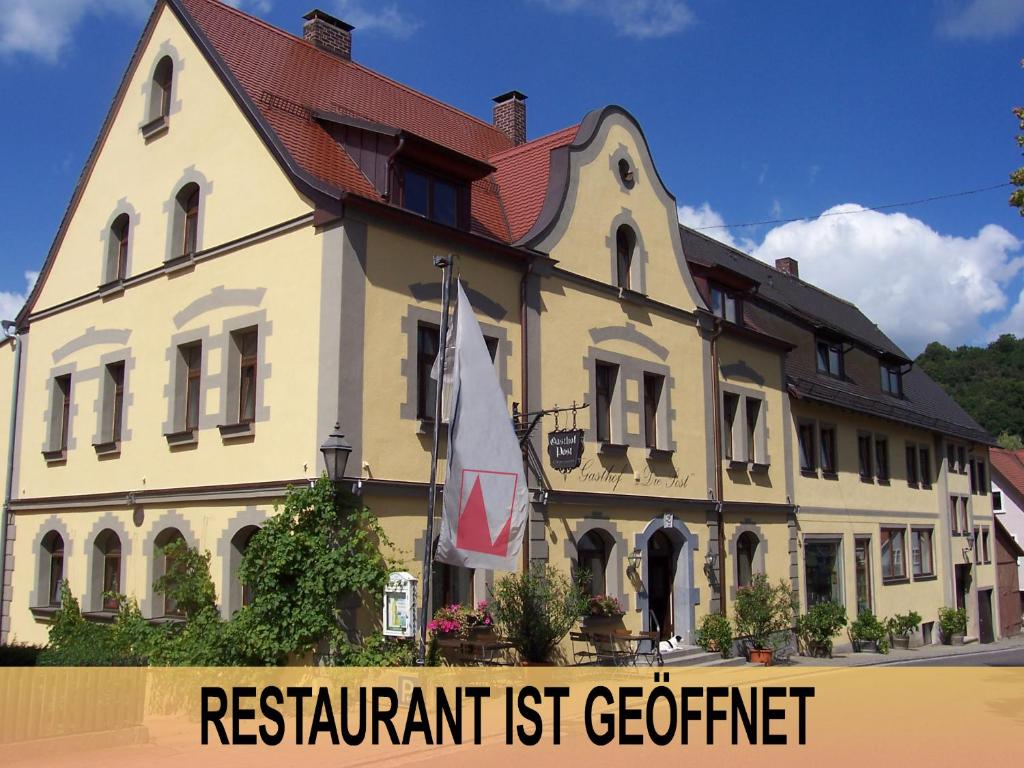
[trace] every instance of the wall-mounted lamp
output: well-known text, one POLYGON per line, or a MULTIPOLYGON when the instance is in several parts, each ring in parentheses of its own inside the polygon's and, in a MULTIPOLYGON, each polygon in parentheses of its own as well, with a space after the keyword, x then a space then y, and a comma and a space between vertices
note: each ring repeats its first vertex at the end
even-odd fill
POLYGON ((332 483, 337 484, 344 478, 347 462, 353 447, 345 440, 344 436, 340 431, 340 424, 336 423, 332 432, 320 448, 324 460, 328 478, 332 483))
POLYGON ((718 554, 712 551, 708 551, 705 556, 704 561, 704 572, 709 575, 713 573, 717 570, 718 554))
POLYGON ((640 548, 635 548, 627 557, 627 570, 631 573, 635 574, 639 573, 639 569, 642 561, 642 552, 640 548))
POLYGON ((967 549, 973 550, 975 545, 975 536, 973 532, 966 534, 967 549))

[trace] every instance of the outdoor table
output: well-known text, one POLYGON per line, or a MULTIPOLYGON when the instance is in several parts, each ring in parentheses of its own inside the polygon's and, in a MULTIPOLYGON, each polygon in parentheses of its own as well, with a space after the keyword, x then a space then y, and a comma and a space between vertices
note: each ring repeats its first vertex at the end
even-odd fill
POLYGON ((511 643, 492 637, 466 639, 461 642, 459 652, 460 661, 487 666, 505 665, 509 663, 502 660, 504 653, 515 646, 511 643))

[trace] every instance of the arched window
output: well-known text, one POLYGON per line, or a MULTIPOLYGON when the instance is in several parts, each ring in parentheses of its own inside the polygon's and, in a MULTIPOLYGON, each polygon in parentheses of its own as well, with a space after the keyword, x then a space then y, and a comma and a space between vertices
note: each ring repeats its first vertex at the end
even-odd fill
POLYGON ((737 588, 750 586, 753 574, 757 573, 757 567, 755 563, 755 555, 760 542, 756 534, 750 531, 746 531, 739 536, 736 545, 737 571, 737 588))
POLYGON ((126 277, 129 241, 130 220, 127 213, 121 213, 113 222, 109 231, 107 261, 105 269, 104 282, 110 282, 122 280, 126 277))
POLYGON ((50 531, 43 538, 41 542, 39 569, 39 586, 38 593, 41 606, 58 607, 61 603, 61 585, 64 578, 64 541, 61 535, 56 531, 50 531))
POLYGON ((182 187, 176 196, 174 223, 175 228, 174 257, 192 255, 197 250, 198 242, 200 187, 194 183, 189 183, 182 187))
POLYGON ((636 246, 636 235, 628 225, 621 225, 616 232, 616 248, 617 284, 620 289, 631 290, 631 279, 630 275, 633 257, 636 246))
POLYGON ((606 532, 598 529, 591 529, 577 541, 577 568, 582 571, 588 571, 589 577, 584 586, 590 596, 607 595, 607 571, 613 542, 606 532))
POLYGON ((114 611, 118 609, 118 596, 122 591, 122 543, 117 534, 111 529, 105 529, 95 539, 94 550, 93 583, 98 595, 94 600, 96 607, 103 610, 114 611))
MULTIPOLYGON (((431 594, 432 613, 442 606, 457 604, 473 606, 473 580, 474 570, 439 562, 434 559, 433 564, 433 576, 431 594)), ((434 549, 436 557, 437 542, 435 539, 434 549)))
POLYGON ((157 65, 154 73, 151 90, 149 110, 149 121, 168 118, 170 112, 173 75, 173 62, 169 56, 164 56, 157 65))
POLYGON ((251 603, 253 594, 251 584, 241 583, 239 576, 239 569, 243 558, 254 535, 259 532, 260 526, 250 525, 242 528, 235 533, 231 540, 230 564, 231 582, 231 591, 229 601, 229 608, 232 613, 251 603))
MULTIPOLYGON (((178 528, 166 528, 158 534, 154 542, 154 583, 163 576, 171 573, 180 572, 183 564, 175 559, 172 553, 166 553, 167 546, 176 541, 183 541, 184 537, 178 528)), ((162 616, 181 616, 181 611, 174 599, 164 593, 158 600, 157 605, 162 607, 162 616)))

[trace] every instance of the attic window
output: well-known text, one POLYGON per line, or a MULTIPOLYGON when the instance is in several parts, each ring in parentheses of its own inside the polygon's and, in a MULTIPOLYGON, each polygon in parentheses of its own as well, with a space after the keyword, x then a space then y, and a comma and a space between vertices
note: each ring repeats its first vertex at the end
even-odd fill
POLYGON ((742 324, 742 302, 732 293, 718 285, 710 284, 711 311, 714 315, 728 322, 742 324))
POLYGON ((160 60, 155 69, 150 86, 150 92, 146 120, 141 130, 145 138, 149 139, 164 130, 167 126, 171 108, 172 98, 173 73, 174 65, 170 56, 165 56, 160 60))
POLYGON ((881 388, 883 392, 898 397, 902 397, 903 393, 902 382, 902 374, 898 366, 892 366, 883 364, 880 366, 881 376, 881 388))
POLYGON ((631 189, 635 183, 635 175, 633 169, 628 160, 624 158, 619 160, 617 165, 620 178, 623 184, 627 189, 631 189))
POLYGON ((465 204, 462 200, 468 200, 467 190, 465 185, 422 170, 403 166, 397 170, 397 193, 395 202, 405 209, 423 216, 431 220, 451 227, 466 228, 465 222, 468 218, 463 211, 465 204))
POLYGON ((837 378, 843 378, 844 365, 843 364, 843 353, 842 344, 836 342, 822 341, 820 340, 816 342, 816 354, 817 370, 821 372, 837 378))
POLYGON ((631 290, 631 276, 633 257, 636 247, 636 234, 628 225, 621 225, 616 232, 616 283, 619 288, 625 290, 631 290))

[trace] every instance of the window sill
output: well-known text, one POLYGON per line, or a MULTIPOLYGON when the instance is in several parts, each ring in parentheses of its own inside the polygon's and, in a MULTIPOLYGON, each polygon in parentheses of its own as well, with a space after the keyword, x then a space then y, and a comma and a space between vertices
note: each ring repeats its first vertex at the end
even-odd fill
MULTIPOLYGON (((432 435, 434 431, 434 419, 420 418, 419 421, 418 434, 423 435, 432 435)), ((449 426, 447 422, 442 422, 440 436, 445 438, 447 435, 449 426)))
POLYGON ((186 429, 186 430, 170 433, 165 433, 165 437, 169 446, 174 447, 192 446, 197 445, 198 441, 197 430, 193 429, 186 429))
POLYGON ((177 256, 163 262, 163 273, 169 276, 182 271, 188 270, 193 268, 195 263, 195 252, 190 253, 177 256))
POLYGON ((119 455, 120 453, 120 441, 107 441, 109 442, 93 443, 94 450, 97 456, 103 457, 119 455))
POLYGON ((767 473, 770 468, 770 463, 764 462, 764 463, 754 461, 750 466, 750 471, 754 473, 767 473))
POLYGON ((169 127, 169 121, 167 116, 160 116, 146 123, 140 127, 140 132, 145 140, 149 141, 165 133, 169 127))
POLYGON ((833 481, 837 481, 839 478, 838 473, 834 471, 828 471, 822 470, 822 478, 828 480, 833 481))
POLYGON ((925 574, 921 575, 914 575, 914 582, 934 581, 937 580, 937 575, 933 574, 925 574))
POLYGON ((42 451, 43 457, 47 464, 52 466, 66 463, 67 459, 67 450, 62 448, 62 449, 42 451))
POLYGON ((818 479, 818 474, 817 470, 805 469, 801 468, 800 473, 803 477, 818 479))
POLYGON ((637 304, 641 304, 647 298, 645 294, 627 288, 619 287, 619 298, 625 301, 637 304))
POLYGON ((153 617, 146 620, 148 624, 155 626, 176 625, 185 624, 185 616, 165 616, 153 617))
POLYGON ((863 483, 868 484, 874 484, 876 480, 872 477, 861 475, 859 480, 863 483))
POLYGON ((118 615, 118 610, 104 609, 105 610, 82 612, 82 617, 86 620, 91 622, 109 624, 115 622, 118 615))
POLYGON ((97 289, 101 298, 108 299, 122 295, 124 292, 124 283, 123 279, 115 279, 115 280, 99 285, 97 289))
POLYGON ((891 482, 889 478, 880 477, 876 479, 879 486, 890 486, 891 482))
POLYGON ((915 482, 908 481, 908 488, 917 489, 921 488, 920 487, 919 483, 915 482))
POLYGON ((930 483, 926 484, 921 483, 923 484, 920 486, 922 490, 930 490, 932 489, 932 485, 930 483))
POLYGON ((53 621, 54 616, 61 606, 54 606, 34 606, 29 609, 33 616, 37 621, 49 623, 53 621))
POLYGON ((243 422, 234 424, 218 425, 218 429, 220 433, 222 440, 227 441, 238 440, 255 437, 255 426, 254 422, 243 422))
POLYGON ((626 444, 607 442, 601 442, 598 452, 599 455, 612 456, 620 456, 625 455, 628 447, 626 444))
POLYGON ((668 449, 649 447, 648 448, 647 458, 652 461, 667 461, 671 460, 674 454, 674 449, 668 449))
POLYGON ((882 578, 883 585, 895 585, 910 584, 910 578, 903 576, 905 577, 882 578))
POLYGON ((744 472, 747 471, 750 465, 746 460, 726 459, 727 465, 727 469, 730 471, 740 471, 744 472))

